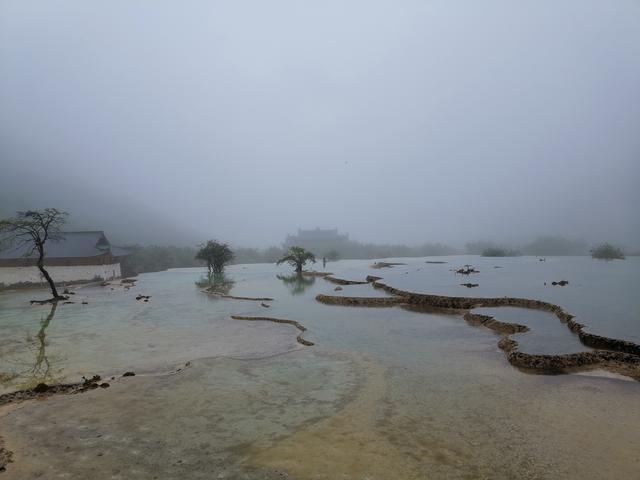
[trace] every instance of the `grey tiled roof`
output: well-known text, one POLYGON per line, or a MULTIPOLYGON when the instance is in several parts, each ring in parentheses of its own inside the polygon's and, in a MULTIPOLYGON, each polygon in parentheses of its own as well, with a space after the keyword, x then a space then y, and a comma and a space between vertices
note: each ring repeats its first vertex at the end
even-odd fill
MULTIPOLYGON (((60 240, 48 240, 45 245, 45 257, 52 258, 65 258, 92 257, 109 253, 115 256, 122 256, 129 253, 119 247, 112 247, 110 243, 102 231, 81 231, 79 232, 62 232, 60 240)), ((30 249, 30 245, 24 245, 22 246, 10 246, 4 250, 0 250, 0 259, 9 259, 24 258, 30 249)), ((38 255, 32 254, 27 257, 34 257, 38 255)))

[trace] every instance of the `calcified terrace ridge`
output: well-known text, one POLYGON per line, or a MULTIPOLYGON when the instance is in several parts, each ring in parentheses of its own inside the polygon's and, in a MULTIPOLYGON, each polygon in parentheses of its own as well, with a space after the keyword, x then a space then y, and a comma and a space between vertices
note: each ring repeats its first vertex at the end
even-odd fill
MULTIPOLYGON (((598 369, 602 369, 627 376, 640 382, 640 345, 631 342, 592 334, 585 331, 585 326, 575 321, 573 315, 567 312, 560 306, 544 301, 513 297, 482 298, 476 297, 456 297, 424 294, 401 290, 385 284, 380 277, 367 276, 365 282, 392 295, 392 297, 359 297, 319 295, 315 299, 323 304, 350 306, 373 307, 383 307, 400 306, 414 311, 453 313, 464 313, 465 320, 472 325, 481 325, 503 335, 497 346, 505 352, 509 362, 516 367, 543 374, 555 374, 598 369), (518 350, 518 343, 508 335, 529 331, 528 327, 514 323, 501 322, 490 316, 471 313, 471 309, 479 307, 497 307, 508 306, 548 311, 552 313, 576 335, 583 344, 597 350, 570 354, 550 355, 527 354, 518 350)), ((347 282, 343 284, 362 283, 332 278, 333 283, 347 282)))

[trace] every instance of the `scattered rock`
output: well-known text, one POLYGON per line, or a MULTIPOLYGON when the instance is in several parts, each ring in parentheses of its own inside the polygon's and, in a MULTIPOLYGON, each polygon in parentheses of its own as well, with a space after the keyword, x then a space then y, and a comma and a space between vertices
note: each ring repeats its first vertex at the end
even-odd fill
POLYGON ((82 301, 83 306, 84 305, 87 305, 89 303, 86 301, 82 301))
POLYGON ((479 285, 480 284, 468 283, 464 283, 459 285, 464 286, 470 288, 478 287, 479 285))
POLYGON ((470 265, 466 265, 462 268, 461 268, 454 270, 456 274, 459 274, 468 275, 472 273, 478 273, 480 272, 470 265))
POLYGON ((555 281, 552 282, 552 285, 557 286, 564 286, 569 284, 569 282, 565 280, 562 280, 557 282, 555 281))
POLYGON ((110 387, 110 384, 105 382, 104 382, 99 385, 102 389, 110 387))
POLYGON ((339 291, 343 290, 343 288, 339 286, 338 286, 333 290, 335 291, 339 291))
POLYGON ((47 384, 43 383, 39 383, 36 387, 33 388, 33 391, 37 393, 43 393, 49 390, 49 386, 47 384))
POLYGON ((128 371, 126 372, 121 376, 125 377, 129 377, 137 375, 134 373, 136 372, 128 371))
POLYGON ((144 300, 145 302, 149 300, 152 297, 149 295, 143 295, 139 294, 135 297, 137 301, 144 300))
POLYGON ((263 302, 261 302, 260 305, 265 308, 269 308, 271 306, 263 302))
POLYGON ((0 473, 5 471, 8 464, 13 462, 12 455, 13 457, 13 452, 5 448, 2 438, 0 436, 0 473))

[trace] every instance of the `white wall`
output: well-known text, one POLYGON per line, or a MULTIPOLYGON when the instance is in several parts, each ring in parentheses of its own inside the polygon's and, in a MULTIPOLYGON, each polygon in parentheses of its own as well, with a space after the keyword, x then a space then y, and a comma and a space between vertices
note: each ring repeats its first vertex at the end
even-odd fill
MULTIPOLYGON (((44 266, 51 276, 56 284, 67 282, 82 281, 89 281, 99 277, 105 280, 121 277, 121 272, 120 263, 115 264, 104 265, 62 266, 44 266)), ((46 282, 37 267, 33 266, 27 267, 0 267, 0 284, 7 286, 19 283, 39 283, 46 282)))

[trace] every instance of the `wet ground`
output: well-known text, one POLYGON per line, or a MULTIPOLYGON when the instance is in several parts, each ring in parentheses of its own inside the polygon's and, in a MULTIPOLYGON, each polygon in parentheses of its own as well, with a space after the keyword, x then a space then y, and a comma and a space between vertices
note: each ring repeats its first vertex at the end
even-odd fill
MULTIPOLYGON (((543 376, 525 373, 510 366, 496 344, 497 333, 469 325, 458 315, 426 314, 397 308, 359 308, 321 305, 314 300, 316 293, 366 296, 368 285, 348 285, 336 293, 336 285, 319 278, 303 284, 278 280, 275 275, 287 273, 268 265, 230 267, 229 273, 236 281, 232 294, 275 298, 267 309, 258 302, 218 299, 200 293, 193 283, 201 272, 186 270, 144 275, 130 291, 95 286, 77 290, 90 304, 60 305, 46 327, 44 340, 39 336, 48 308, 22 306, 35 292, 0 295, 2 339, 1 369, 7 376, 16 372, 17 359, 39 359, 41 344, 63 380, 77 380, 78 374, 118 374, 108 388, 9 405, 0 410, 0 432, 15 460, 0 477, 10 479, 53 478, 135 479, 210 478, 388 479, 393 478, 633 478, 640 469, 640 383, 604 374, 543 376), (294 341, 298 331, 292 326, 230 320, 229 314, 261 315, 298 320, 309 329, 304 336, 316 345, 303 348, 294 341), (131 369, 149 374, 123 378, 120 373, 131 369), (137 293, 153 295, 148 304, 135 301, 137 293), (182 371, 169 375, 161 372, 181 366, 182 371)), ((501 307, 491 312, 499 319, 529 325, 533 331, 516 335, 524 351, 535 353, 581 350, 574 336, 555 319, 544 313, 501 307)), ((371 271, 364 262, 338 262, 327 265, 338 277, 359 280, 372 273, 406 288, 405 271, 444 266, 415 259, 409 266, 371 271)), ((440 277, 415 277, 412 290, 429 292, 429 282, 450 283, 454 290, 459 279, 445 268, 440 277)), ((564 291, 575 302, 574 283, 580 283, 574 273, 564 291)), ((25 376, 4 382, 6 390, 33 379, 25 376)), ((472 281, 483 284, 482 270, 472 281)))

